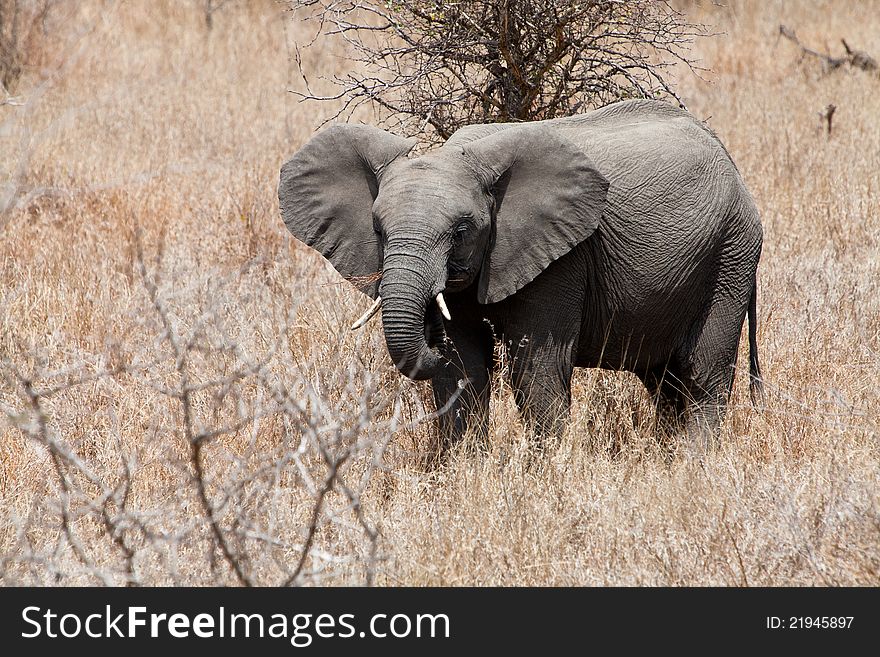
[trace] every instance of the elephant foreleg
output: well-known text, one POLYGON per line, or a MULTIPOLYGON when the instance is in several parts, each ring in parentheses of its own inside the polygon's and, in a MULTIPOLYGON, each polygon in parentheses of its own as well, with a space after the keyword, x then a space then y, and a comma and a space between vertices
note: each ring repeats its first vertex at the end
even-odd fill
POLYGON ((667 366, 650 370, 646 373, 639 375, 648 391, 655 406, 657 417, 657 430, 669 437, 674 437, 680 432, 684 423, 688 392, 680 374, 675 367, 667 366))

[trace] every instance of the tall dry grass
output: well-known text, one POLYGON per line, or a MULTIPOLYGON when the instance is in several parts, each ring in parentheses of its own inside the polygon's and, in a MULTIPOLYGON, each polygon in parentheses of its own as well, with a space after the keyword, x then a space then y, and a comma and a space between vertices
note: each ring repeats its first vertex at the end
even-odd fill
MULTIPOLYGON (((299 104, 292 95, 294 43, 310 34, 273 2, 230 3, 214 15, 208 31, 201 2, 103 2, 61 4, 64 15, 44 41, 41 65, 28 69, 17 90, 25 104, 0 106, 0 230, 0 407, 0 575, 4 583, 240 583, 212 521, 250 582, 409 584, 874 585, 880 583, 880 175, 880 78, 849 69, 828 73, 776 34, 784 22, 807 44, 840 53, 839 39, 880 56, 878 2, 749 2, 684 5, 693 16, 723 33, 695 44, 695 53, 710 71, 703 81, 682 70, 678 87, 694 115, 707 120, 728 147, 762 211, 766 237, 759 275, 759 343, 769 399, 763 415, 749 407, 745 374, 740 372, 719 448, 700 463, 668 458, 653 436, 651 410, 641 387, 626 375, 580 370, 575 377, 573 421, 561 442, 534 464, 503 380, 496 385, 488 451, 463 449, 437 470, 421 465, 431 446, 422 386, 400 379, 388 360, 377 323, 355 336, 345 328, 367 305, 320 257, 289 239, 278 216, 275 186, 279 167, 332 108, 299 104), (818 114, 830 103, 837 105, 833 133, 827 136, 818 114), (192 459, 193 432, 207 435, 192 459)), ((306 50, 304 66, 315 78, 345 69, 339 51, 306 50)))

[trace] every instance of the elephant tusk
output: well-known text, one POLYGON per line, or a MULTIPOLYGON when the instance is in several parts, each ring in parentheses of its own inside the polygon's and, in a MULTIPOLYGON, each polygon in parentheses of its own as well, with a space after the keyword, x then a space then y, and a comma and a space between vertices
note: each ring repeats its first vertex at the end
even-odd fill
POLYGON ((445 302, 442 292, 436 296, 436 301, 441 312, 443 316, 447 321, 451 321, 451 315, 449 310, 445 302))
POLYGON ((357 330, 366 324, 380 309, 382 300, 381 296, 379 296, 368 310, 351 326, 351 330, 357 330))

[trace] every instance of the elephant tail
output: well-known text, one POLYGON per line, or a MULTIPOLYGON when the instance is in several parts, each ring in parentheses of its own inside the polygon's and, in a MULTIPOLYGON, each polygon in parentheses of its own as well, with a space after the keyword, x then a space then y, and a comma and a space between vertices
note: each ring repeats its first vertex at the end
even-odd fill
POLYGON ((755 278, 750 298, 748 310, 749 363, 750 375, 750 396, 752 405, 756 408, 763 409, 765 401, 763 386, 763 381, 761 373, 758 355, 757 338, 757 318, 756 309, 757 283, 755 278))

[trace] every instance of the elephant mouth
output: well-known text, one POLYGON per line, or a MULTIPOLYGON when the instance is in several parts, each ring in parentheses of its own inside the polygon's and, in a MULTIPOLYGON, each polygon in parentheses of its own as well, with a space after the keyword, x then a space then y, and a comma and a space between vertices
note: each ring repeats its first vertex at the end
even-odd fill
POLYGON ((442 314, 437 304, 432 301, 427 304, 425 315, 424 337, 428 347, 438 355, 446 359, 448 342, 444 324, 442 314))

